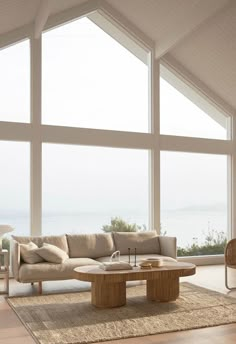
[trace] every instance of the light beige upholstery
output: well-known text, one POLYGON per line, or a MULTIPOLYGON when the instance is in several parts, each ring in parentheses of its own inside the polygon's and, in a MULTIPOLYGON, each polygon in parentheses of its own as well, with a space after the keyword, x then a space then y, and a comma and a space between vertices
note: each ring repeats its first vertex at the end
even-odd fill
POLYGON ((47 262, 59 264, 63 263, 65 260, 69 258, 67 253, 58 247, 57 246, 46 243, 44 243, 42 247, 38 248, 36 251, 37 254, 41 257, 47 262))
POLYGON ((176 259, 177 255, 177 242, 176 237, 160 236, 159 235, 160 249, 160 254, 166 256, 172 257, 172 258, 176 259))
POLYGON ((20 251, 20 244, 16 241, 14 239, 12 240, 11 241, 11 250, 10 248, 11 256, 11 262, 12 270, 14 277, 18 282, 19 280, 19 271, 21 262, 20 251))
MULTIPOLYGON (((21 282, 30 282, 74 279, 73 269, 78 266, 98 264, 104 261, 109 261, 111 254, 117 250, 121 250, 121 260, 128 261, 128 247, 132 248, 131 253, 134 253, 134 247, 137 247, 137 264, 143 258, 164 256, 164 260, 171 261, 176 258, 176 238, 172 237, 167 237, 157 236, 155 232, 141 232, 137 233, 109 233, 70 235, 39 237, 13 237, 11 250, 12 254, 12 268, 15 279, 21 282), (65 260, 62 264, 58 264, 45 262, 34 264, 23 263, 20 259, 20 245, 17 241, 21 243, 28 243, 32 241, 41 248, 44 242, 54 245, 69 253, 69 258, 65 260)), ((134 257, 131 255, 131 263, 134 264, 134 257)))
POLYGON ((68 254, 68 247, 67 242, 66 235, 54 236, 42 236, 38 237, 28 236, 18 236, 12 235, 12 238, 18 242, 21 243, 26 244, 32 241, 34 243, 39 247, 42 247, 44 242, 45 243, 46 243, 57 246, 68 254))
POLYGON ((128 248, 132 249, 131 250, 131 253, 134 254, 134 248, 136 248, 136 253, 139 254, 159 254, 160 252, 159 237, 155 231, 149 231, 145 232, 114 232, 113 234, 116 250, 119 250, 121 254, 128 254, 128 248))
POLYGON ((37 249, 38 251, 38 246, 34 243, 32 242, 27 243, 29 244, 20 244, 20 250, 21 258, 25 263, 34 264, 38 263, 43 261, 43 258, 38 255, 36 251, 37 249))
POLYGON ((60 264, 56 264, 45 262, 40 263, 36 264, 22 264, 20 270, 19 274, 19 278, 21 282, 29 282, 44 281, 57 280, 72 279, 74 278, 73 273, 73 269, 80 266, 89 265, 97 265, 100 263, 92 259, 86 258, 68 258, 64 263, 60 264))
POLYGON ((73 235, 67 234, 68 245, 69 249, 69 257, 74 258, 81 258, 85 257, 96 258, 103 256, 108 256, 112 254, 115 250, 113 239, 111 233, 100 233, 98 234, 85 234, 73 235))
MULTIPOLYGON (((176 260, 170 257, 168 257, 156 254, 146 254, 144 255, 137 255, 136 257, 136 261, 137 263, 141 262, 142 259, 146 259, 154 257, 157 258, 161 258, 165 261, 169 261, 172 262, 176 261, 176 260)), ((110 261, 110 257, 101 257, 99 258, 95 259, 101 263, 104 262, 110 261)), ((122 261, 128 262, 129 258, 128 255, 121 255, 120 258, 121 262, 122 261)), ((130 262, 133 266, 135 259, 133 255, 130 258, 130 262)))

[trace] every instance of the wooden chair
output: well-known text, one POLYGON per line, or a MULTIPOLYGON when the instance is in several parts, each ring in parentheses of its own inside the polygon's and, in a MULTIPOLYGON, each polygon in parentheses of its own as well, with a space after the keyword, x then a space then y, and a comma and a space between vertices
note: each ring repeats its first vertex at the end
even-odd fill
POLYGON ((236 239, 231 239, 227 244, 225 248, 225 285, 228 290, 236 289, 236 285, 235 287, 229 287, 228 282, 228 273, 227 275, 228 270, 226 269, 231 268, 236 269, 236 239))

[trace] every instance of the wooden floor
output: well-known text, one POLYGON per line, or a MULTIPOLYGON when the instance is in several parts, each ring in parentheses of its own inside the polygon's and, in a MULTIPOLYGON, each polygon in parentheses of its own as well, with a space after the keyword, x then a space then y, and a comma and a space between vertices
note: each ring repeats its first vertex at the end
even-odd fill
MULTIPOLYGON (((149 336, 113 341, 105 342, 107 344, 173 344, 171 343, 180 344, 207 344, 211 343, 218 344, 236 344, 236 324, 230 324, 232 325, 227 325, 202 329, 149 336)), ((35 342, 21 323, 15 314, 8 305, 3 296, 0 296, 0 344, 34 344, 35 342)), ((180 279, 183 281, 188 281, 210 289, 211 289, 236 297, 236 291, 228 292, 224 285, 224 267, 220 265, 218 266, 209 266, 197 267, 197 272, 195 276, 187 277, 180 279)), ((59 292, 84 290, 89 288, 89 284, 76 281, 64 281, 62 282, 45 282, 43 285, 43 291, 46 293, 50 293, 59 292)), ((31 295, 37 293, 37 287, 29 284, 24 285, 11 280, 10 283, 10 295, 31 295)), ((231 279, 231 283, 236 283, 236 270, 232 270, 231 279)), ((0 280, 0 289, 2 286, 0 280)))

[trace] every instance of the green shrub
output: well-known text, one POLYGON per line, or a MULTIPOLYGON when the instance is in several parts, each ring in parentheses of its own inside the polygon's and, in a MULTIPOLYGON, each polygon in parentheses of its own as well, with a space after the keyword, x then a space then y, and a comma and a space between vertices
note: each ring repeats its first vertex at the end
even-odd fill
POLYGON ((210 255, 223 254, 224 252, 225 246, 227 242, 227 239, 224 232, 218 232, 214 230, 210 229, 212 230, 208 230, 207 234, 205 234, 205 240, 203 244, 198 244, 196 238, 193 238, 195 242, 193 244, 183 248, 179 247, 177 249, 177 256, 181 257, 182 256, 191 256, 210 255))
MULTIPOLYGON (((7 249, 10 253, 10 240, 7 238, 3 238, 2 241, 2 248, 5 249, 7 249)), ((1 259, 1 263, 0 265, 3 265, 3 257, 0 258, 1 259)))
POLYGON ((2 248, 4 249, 8 249, 6 250, 10 251, 10 240, 7 238, 3 238, 2 243, 2 248))
POLYGON ((104 225, 101 229, 102 231, 107 232, 135 232, 144 231, 146 230, 146 226, 144 225, 140 226, 136 224, 130 224, 125 221, 120 217, 113 217, 115 218, 111 218, 111 221, 109 225, 104 225))
MULTIPOLYGON (((212 229, 208 229, 207 233, 202 233, 205 237, 203 244, 198 244, 197 238, 193 238, 193 244, 189 245, 185 247, 177 247, 177 257, 186 256, 191 256, 210 255, 223 254, 227 240, 224 232, 219 232, 212 229)), ((111 219, 110 225, 105 225, 100 229, 104 232, 135 232, 146 231, 147 229, 145 225, 130 224, 128 223, 120 217, 115 217, 111 219)), ((166 235, 167 231, 163 229, 160 225, 160 235, 166 235)))

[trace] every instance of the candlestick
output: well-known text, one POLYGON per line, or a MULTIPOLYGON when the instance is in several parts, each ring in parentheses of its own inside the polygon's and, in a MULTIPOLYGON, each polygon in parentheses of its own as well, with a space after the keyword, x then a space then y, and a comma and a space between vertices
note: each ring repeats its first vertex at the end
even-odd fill
POLYGON ((128 260, 129 258, 128 262, 130 263, 130 248, 128 248, 128 260))
POLYGON ((134 267, 138 266, 136 264, 136 248, 134 249, 135 251, 135 258, 134 267))

